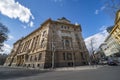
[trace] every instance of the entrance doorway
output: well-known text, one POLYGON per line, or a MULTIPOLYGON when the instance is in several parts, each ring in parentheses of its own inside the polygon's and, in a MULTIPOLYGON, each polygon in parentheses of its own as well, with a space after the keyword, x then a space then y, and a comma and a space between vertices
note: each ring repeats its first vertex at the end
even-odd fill
POLYGON ((71 67, 73 66, 73 62, 68 62, 68 66, 71 67))

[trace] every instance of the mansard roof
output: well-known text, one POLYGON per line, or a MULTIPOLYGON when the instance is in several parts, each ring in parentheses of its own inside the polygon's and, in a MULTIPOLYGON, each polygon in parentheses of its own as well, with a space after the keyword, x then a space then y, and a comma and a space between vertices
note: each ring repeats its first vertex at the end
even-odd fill
POLYGON ((70 20, 69 20, 64 17, 60 18, 58 18, 58 21, 62 22, 63 21, 67 21, 65 22, 70 23, 70 20))

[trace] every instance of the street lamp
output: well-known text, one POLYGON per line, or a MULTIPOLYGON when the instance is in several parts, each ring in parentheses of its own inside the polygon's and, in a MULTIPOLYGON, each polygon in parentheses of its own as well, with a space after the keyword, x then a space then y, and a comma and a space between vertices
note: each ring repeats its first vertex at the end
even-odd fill
POLYGON ((52 49, 52 70, 54 68, 55 64, 55 48, 56 48, 53 41, 54 41, 55 37, 54 35, 54 31, 52 27, 52 47, 51 45, 52 49))
POLYGON ((55 47, 52 41, 52 70, 54 67, 54 57, 55 55, 54 56, 55 52, 55 47))

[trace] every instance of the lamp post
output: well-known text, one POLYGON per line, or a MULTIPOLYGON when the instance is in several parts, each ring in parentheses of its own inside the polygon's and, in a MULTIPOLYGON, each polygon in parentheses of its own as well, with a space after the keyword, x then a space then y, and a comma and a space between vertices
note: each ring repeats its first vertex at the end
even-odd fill
POLYGON ((54 33, 53 27, 52 29, 52 47, 51 45, 52 49, 52 69, 54 69, 55 65, 55 47, 54 42, 53 42, 55 38, 54 33))
POLYGON ((54 67, 54 57, 55 55, 54 56, 55 52, 55 47, 52 41, 52 70, 54 67))

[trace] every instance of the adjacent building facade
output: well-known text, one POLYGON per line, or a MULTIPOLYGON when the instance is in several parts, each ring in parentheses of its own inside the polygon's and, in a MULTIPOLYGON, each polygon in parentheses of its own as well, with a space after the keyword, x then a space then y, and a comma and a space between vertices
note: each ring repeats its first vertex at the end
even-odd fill
POLYGON ((110 33, 120 45, 120 10, 119 10, 116 15, 115 23, 114 27, 110 33))
POLYGON ((76 66, 87 64, 88 64, 88 62, 89 54, 82 36, 82 30, 80 25, 76 24, 71 24, 71 22, 65 18, 63 17, 55 21, 50 19, 47 20, 43 23, 41 25, 38 29, 34 31, 25 37, 19 40, 15 43, 14 42, 14 46, 11 52, 4 65, 7 66, 21 66, 37 68, 49 68, 53 67, 76 66))
POLYGON ((110 27, 111 29, 108 30, 109 34, 108 36, 101 47, 102 50, 108 58, 110 58, 117 59, 120 63, 120 10, 119 10, 116 15, 115 24, 113 27, 114 28, 110 27))
POLYGON ((95 53, 94 56, 97 61, 100 62, 104 59, 106 58, 105 54, 103 50, 104 50, 106 46, 107 45, 103 43, 103 44, 100 45, 98 49, 95 53))
POLYGON ((105 55, 109 57, 110 56, 117 57, 118 54, 120 54, 120 46, 116 41, 114 38, 114 36, 113 38, 110 34, 106 39, 103 46, 102 47, 103 52, 104 50, 105 55))

